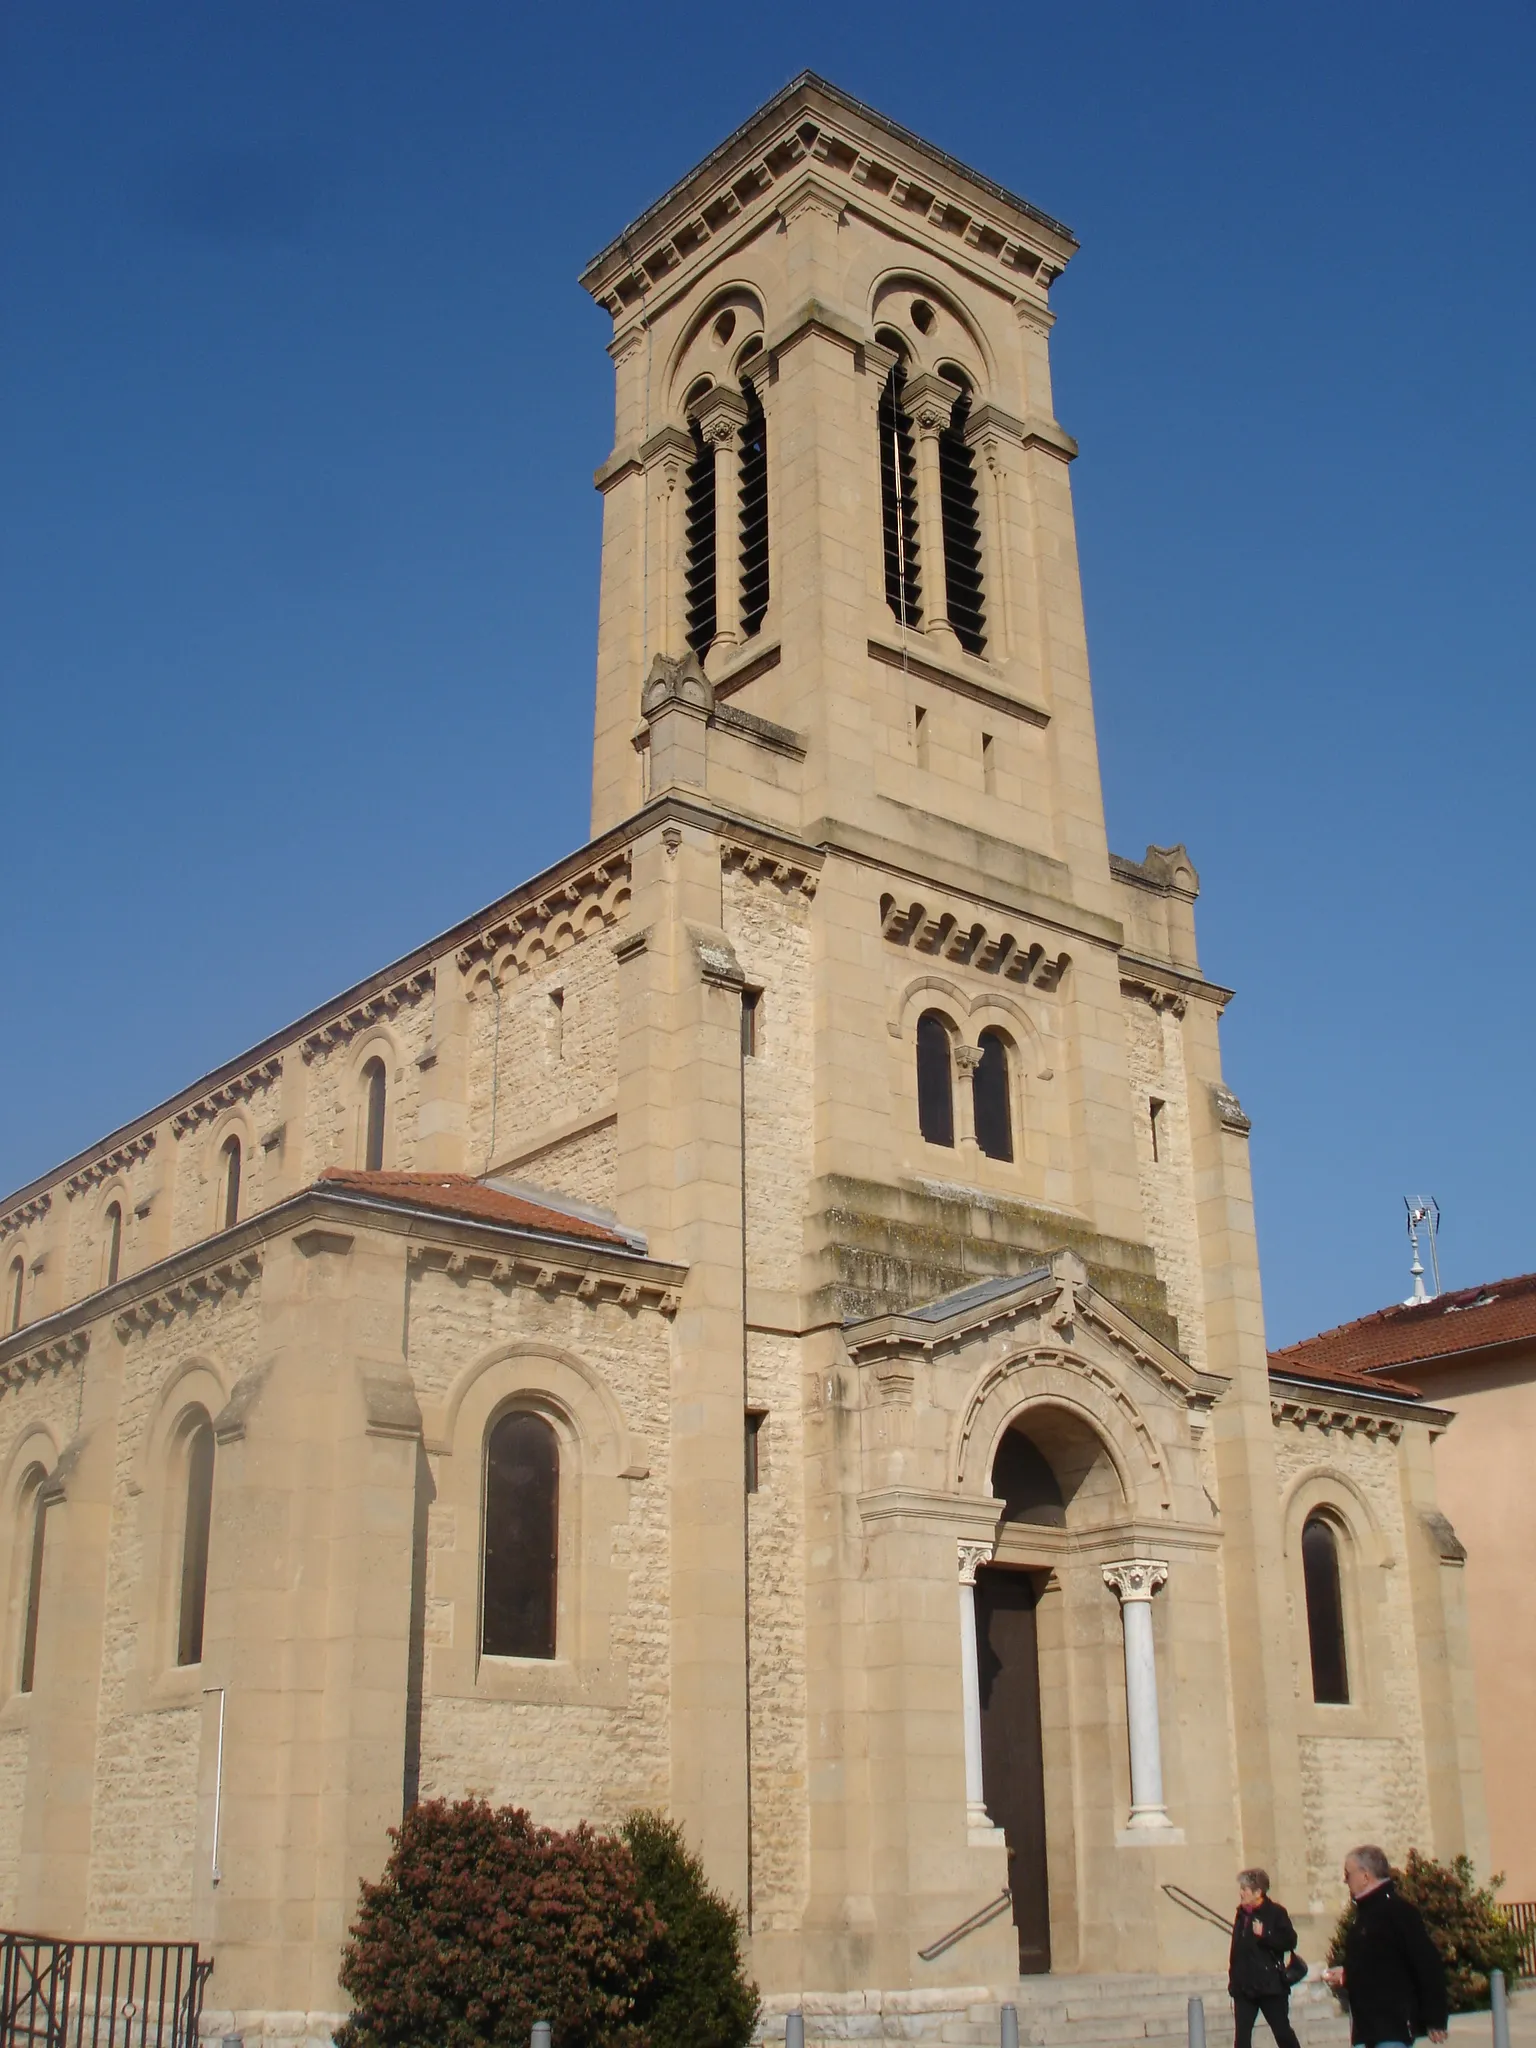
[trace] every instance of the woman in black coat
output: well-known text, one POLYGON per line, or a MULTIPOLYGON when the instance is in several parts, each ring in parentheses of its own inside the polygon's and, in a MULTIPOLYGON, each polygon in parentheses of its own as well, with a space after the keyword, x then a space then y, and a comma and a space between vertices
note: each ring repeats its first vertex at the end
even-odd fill
POLYGON ((1250 2048, 1256 2020, 1261 2011, 1279 2048, 1300 2048, 1288 2018, 1289 1986, 1285 1973, 1285 1958, 1296 1947, 1296 1931, 1286 1910, 1268 1897, 1269 1874, 1261 1868, 1250 1868, 1238 1874, 1239 1907, 1233 1925, 1229 1970, 1229 1992, 1234 2002, 1235 2048, 1250 2048))

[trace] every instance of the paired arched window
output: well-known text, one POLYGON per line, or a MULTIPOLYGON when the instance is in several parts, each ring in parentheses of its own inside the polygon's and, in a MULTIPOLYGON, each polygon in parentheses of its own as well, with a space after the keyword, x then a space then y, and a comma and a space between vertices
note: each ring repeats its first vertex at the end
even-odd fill
POLYGON ((220 1212, 224 1229, 233 1227, 239 1219, 241 1191, 242 1149, 238 1136, 232 1134, 224 1140, 219 1157, 220 1212))
POLYGON ((1008 1042, 1002 1031, 990 1028, 981 1034, 979 1041, 981 1057, 972 1074, 974 1125, 978 1147, 986 1156, 1010 1163, 1014 1156, 1008 1042))
POLYGON ((104 1265, 104 1285, 110 1286, 116 1283, 120 1272, 123 1220, 121 1204, 115 1201, 107 1207, 104 1219, 106 1235, 104 1265))
POLYGON ((378 1171, 383 1168, 384 1160, 387 1096, 387 1080, 383 1059, 375 1055, 367 1061, 362 1070, 364 1125, 363 1166, 366 1171, 378 1171))
POLYGON ((1322 1704, 1347 1704, 1350 1698, 1339 1540, 1335 1526, 1324 1514, 1312 1513, 1305 1519, 1301 1541, 1303 1573, 1314 1702, 1322 1704))
POLYGON ((938 374, 959 389, 948 427, 939 434, 938 453, 948 619, 964 649, 981 656, 986 644, 981 568, 981 542, 974 457, 964 437, 973 401, 969 383, 958 369, 946 364, 938 374))
POLYGON ((25 1261, 19 1254, 12 1261, 8 1270, 6 1306, 7 1326, 8 1331, 15 1331, 21 1327, 25 1277, 25 1261))
POLYGON ((542 1416, 516 1409, 504 1413, 491 1427, 486 1443, 481 1650, 487 1656, 551 1659, 555 1656, 559 1493, 559 1447, 554 1429, 542 1416))
MULTIPOLYGON (((718 504, 716 451, 696 419, 689 419, 694 448, 685 479, 685 578, 687 643, 702 661, 720 632, 722 609, 728 625, 733 612, 744 640, 760 631, 769 601, 769 519, 766 421, 759 396, 749 381, 740 385, 746 413, 736 431, 737 502, 734 508, 718 504), (736 519, 736 603, 722 606, 718 585, 718 528, 721 517, 736 519)), ((707 382, 688 394, 692 404, 708 394, 707 382)))
POLYGON ((215 1440, 211 1424, 205 1414, 197 1419, 185 1438, 186 1489, 177 1624, 177 1663, 181 1666, 197 1665, 202 1662, 215 1460, 215 1440))
POLYGON ((22 1527, 27 1548, 27 1564, 17 1678, 18 1692, 30 1695, 34 1687, 42 1598, 48 1507, 44 1491, 47 1476, 39 1466, 29 1477, 22 1495, 22 1527))
MULTIPOLYGON (((900 356, 888 375, 878 412, 885 588, 887 603, 899 624, 920 625, 922 614, 914 451, 912 422, 902 403, 907 364, 900 356)), ((899 338, 883 330, 876 338, 886 345, 899 345, 899 338)))
POLYGON ((919 1126, 922 1137, 929 1143, 947 1147, 954 1146, 954 1124, 951 1041, 950 1028, 941 1013, 929 1010, 920 1017, 917 1028, 916 1054, 919 1126))

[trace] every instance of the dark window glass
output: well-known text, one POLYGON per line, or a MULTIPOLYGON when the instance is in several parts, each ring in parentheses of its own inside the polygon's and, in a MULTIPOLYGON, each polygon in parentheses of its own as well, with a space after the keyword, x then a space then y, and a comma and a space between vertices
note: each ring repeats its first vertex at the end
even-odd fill
POLYGON ((917 625, 922 617, 915 480, 915 461, 911 420, 901 403, 906 366, 898 361, 887 380, 879 407, 879 445, 886 598, 892 612, 903 624, 917 625))
POLYGON ((366 1090, 365 1171, 379 1171, 383 1168, 387 1090, 385 1068, 382 1059, 372 1058, 365 1065, 362 1076, 366 1090))
POLYGON ((937 1012, 927 1012, 920 1018, 917 1029, 917 1072, 919 1123, 922 1136, 929 1143, 949 1147, 954 1145, 954 1130, 950 1034, 943 1019, 937 1012))
POLYGON ((949 427, 939 436, 939 469, 948 617, 964 649, 980 656, 986 644, 981 571, 981 548, 974 457, 963 436, 972 405, 969 391, 963 389, 954 406, 949 427))
POLYGON ((34 1499, 32 1518, 31 1545, 19 1675, 19 1691, 24 1694, 31 1693, 34 1685, 43 1578, 47 1512, 40 1479, 34 1499))
POLYGON ((215 1443, 212 1427, 205 1419, 192 1432, 187 1443, 187 1489, 179 1608, 177 1664, 184 1666, 195 1665, 202 1661, 215 1454, 215 1443))
POLYGON ((221 1150, 223 1201, 223 1227, 230 1228, 238 1221, 241 1189, 241 1148, 239 1138, 232 1135, 225 1142, 221 1150))
POLYGON ((748 1410, 745 1420, 745 1489, 749 1494, 759 1492, 761 1479, 761 1442, 762 1428, 766 1418, 766 1411, 748 1410))
POLYGON ((741 627, 743 638, 750 638, 760 630, 769 602, 769 545, 766 428, 762 406, 754 387, 748 382, 742 387, 748 410, 740 431, 739 505, 740 510, 741 627))
POLYGON ((972 1075, 973 1103, 976 1138, 981 1151, 989 1157, 1010 1162, 1014 1157, 1013 1146, 1007 1041, 999 1031, 990 1030, 982 1034, 979 1041, 982 1057, 972 1075))
POLYGON ((1346 1704, 1349 1700, 1348 1677, 1340 1569, 1336 1533, 1325 1517, 1314 1515, 1308 1518, 1302 1531, 1302 1555, 1314 1700, 1319 1703, 1346 1704))
POLYGON ((714 448, 705 440, 697 421, 690 424, 695 452, 685 475, 685 578, 688 646, 703 660, 717 633, 716 567, 716 501, 714 448))
POLYGON ((105 1285, 114 1285, 119 1276, 123 1219, 120 1205, 114 1202, 106 1211, 107 1239, 107 1249, 105 1275, 105 1285))
POLYGON ((505 1414, 492 1428, 487 1443, 482 1648, 486 1655, 540 1658, 555 1657, 559 1454, 554 1429, 540 1417, 520 1410, 505 1414))
POLYGON ((21 1326, 24 1280, 24 1261, 19 1257, 12 1262, 9 1273, 8 1329, 14 1331, 21 1326))
POLYGON ((995 1457, 991 1482, 993 1494, 1006 1503, 1003 1521, 1062 1527, 1066 1522, 1064 1498, 1056 1474, 1041 1450, 1021 1428, 1011 1428, 1004 1436, 995 1457))

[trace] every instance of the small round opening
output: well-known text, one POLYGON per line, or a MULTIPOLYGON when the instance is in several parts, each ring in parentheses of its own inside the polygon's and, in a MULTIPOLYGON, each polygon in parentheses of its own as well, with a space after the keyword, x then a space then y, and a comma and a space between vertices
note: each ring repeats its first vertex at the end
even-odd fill
POLYGON ((932 332, 936 324, 937 316, 931 304, 924 300, 918 299, 913 302, 911 309, 911 317, 912 323, 919 333, 926 335, 932 332))
POLYGON ((723 346, 729 342, 735 331, 736 325, 736 316, 733 310, 727 309, 715 321, 713 329, 714 338, 719 345, 723 346))

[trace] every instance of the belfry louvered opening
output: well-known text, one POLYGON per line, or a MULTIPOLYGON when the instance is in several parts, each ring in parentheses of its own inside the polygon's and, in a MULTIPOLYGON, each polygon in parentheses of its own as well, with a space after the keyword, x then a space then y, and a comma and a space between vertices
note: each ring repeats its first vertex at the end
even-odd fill
POLYGON ((904 626, 920 624, 922 615, 912 423, 901 401, 906 365, 899 359, 889 373, 879 407, 879 444, 886 599, 894 615, 904 626))
POLYGON ((948 619, 963 647, 972 654, 982 655, 986 642, 982 587, 980 526, 974 456, 963 435, 971 412, 972 394, 960 372, 945 366, 939 374, 960 388, 948 427, 939 437, 939 465, 948 619))
POLYGON ((715 458, 713 448, 705 439, 696 420, 690 425, 695 451, 687 471, 685 491, 686 513, 686 557, 685 580, 687 619, 686 639, 690 648, 702 660, 717 635, 715 458))
POLYGON ((739 434, 739 466, 741 626, 743 638, 753 637, 762 627, 770 596, 769 567, 768 481, 766 427, 762 404, 749 381, 741 386, 748 410, 739 434))

